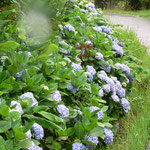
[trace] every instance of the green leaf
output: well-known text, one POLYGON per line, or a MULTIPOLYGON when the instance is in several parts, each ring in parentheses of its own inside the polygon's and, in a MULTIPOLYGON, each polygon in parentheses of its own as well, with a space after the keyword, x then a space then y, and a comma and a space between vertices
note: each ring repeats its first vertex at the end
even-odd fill
POLYGON ((38 57, 39 59, 43 58, 47 58, 50 54, 57 51, 58 47, 58 46, 54 44, 51 44, 47 45, 41 48, 41 50, 45 51, 38 57))
POLYGON ((49 109, 49 107, 48 106, 44 106, 40 105, 41 106, 35 106, 33 110, 33 112, 37 113, 41 111, 45 111, 49 109))
POLYGON ((18 141, 19 140, 23 140, 27 138, 27 135, 24 133, 20 131, 15 131, 14 136, 16 141, 17 140, 18 141))
POLYGON ((54 123, 45 119, 33 116, 34 115, 28 115, 27 114, 23 115, 23 116, 33 120, 43 127, 46 128, 51 129, 49 130, 56 129, 63 130, 61 127, 54 123))
POLYGON ((93 95, 97 95, 99 91, 99 85, 97 84, 93 84, 92 82, 91 86, 91 90, 93 95))
POLYGON ((9 112, 9 108, 5 103, 3 100, 0 105, 0 114, 3 116, 7 116, 9 112))
POLYGON ((81 123, 81 122, 78 121, 75 125, 74 128, 75 128, 75 132, 76 136, 80 139, 84 137, 84 133, 85 133, 84 129, 81 123))
POLYGON ((71 136, 75 133, 75 129, 72 127, 73 128, 68 128, 66 131, 67 136, 71 136))
POLYGON ((16 146, 22 148, 27 148, 31 146, 32 144, 33 143, 29 140, 20 140, 22 141, 17 141, 13 144, 16 146))
POLYGON ((38 75, 34 75, 32 78, 34 84, 38 84, 42 79, 43 75, 41 74, 36 74, 38 75))
POLYGON ((46 112, 42 111, 38 113, 40 114, 44 117, 51 121, 56 122, 60 122, 64 123, 64 120, 57 116, 53 114, 46 112))
POLYGON ((95 128, 90 131, 89 136, 94 136, 99 137, 103 139, 105 138, 104 132, 104 128, 103 128, 99 126, 95 128))
POLYGON ((0 133, 2 133, 6 131, 11 128, 11 122, 9 121, 0 121, 0 133))
POLYGON ((0 43, 0 51, 4 51, 9 52, 12 50, 14 50, 20 45, 14 41, 8 41, 4 43, 0 43))

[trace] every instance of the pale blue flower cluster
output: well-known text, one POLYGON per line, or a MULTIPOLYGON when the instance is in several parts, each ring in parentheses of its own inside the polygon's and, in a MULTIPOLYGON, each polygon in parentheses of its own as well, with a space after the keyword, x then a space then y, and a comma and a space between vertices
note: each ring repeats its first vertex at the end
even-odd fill
POLYGON ((32 57, 32 56, 31 52, 28 52, 28 56, 31 57, 32 57))
POLYGON ((94 11, 96 11, 95 6, 94 4, 90 2, 91 3, 86 4, 85 7, 87 9, 91 12, 94 11))
POLYGON ((61 99, 61 95, 59 91, 57 89, 55 92, 51 94, 51 96, 55 101, 59 102, 63 99, 61 99))
POLYGON ((115 94, 114 94, 110 96, 112 97, 110 98, 112 98, 114 102, 119 102, 120 101, 119 97, 115 94))
POLYGON ((129 113, 128 112, 130 109, 130 105, 127 99, 126 98, 122 98, 121 100, 121 104, 125 113, 129 113))
POLYGON ((112 93, 112 97, 110 98, 114 99, 112 100, 116 102, 120 101, 118 100, 119 96, 120 98, 124 97, 126 92, 124 88, 122 86, 120 82, 121 81, 118 81, 116 77, 111 77, 110 79, 104 71, 100 71, 98 75, 98 78, 103 82, 104 82, 108 83, 103 86, 103 91, 107 93, 113 92, 112 93))
POLYGON ((69 109, 64 105, 62 104, 57 106, 57 110, 60 114, 60 117, 63 119, 67 119, 67 118, 69 115, 69 109))
POLYGON ((95 146, 97 146, 99 142, 98 137, 92 136, 86 136, 84 139, 89 141, 93 143, 95 143, 95 145, 86 144, 86 147, 90 149, 93 149, 97 147, 95 146))
POLYGON ((38 104, 38 102, 35 98, 33 94, 34 93, 28 92, 25 93, 20 96, 21 99, 30 98, 31 98, 33 103, 32 102, 32 106, 37 106, 38 104))
POLYGON ((70 24, 66 24, 64 27, 64 29, 67 29, 70 33, 71 31, 75 32, 75 28, 70 24))
POLYGON ((77 90, 77 88, 76 88, 70 83, 69 87, 66 89, 68 90, 75 94, 77 90))
POLYGON ((66 46, 68 46, 68 44, 63 40, 64 41, 60 41, 59 44, 66 46))
POLYGON ((92 67, 94 66, 91 66, 87 65, 86 68, 87 68, 86 72, 91 81, 93 81, 94 75, 96 74, 96 70, 92 67))
POLYGON ((97 52, 95 58, 98 60, 103 60, 104 59, 103 55, 99 52, 97 52))
POLYGON ((61 53, 66 54, 64 55, 69 55, 70 53, 71 52, 63 48, 62 48, 58 51, 61 53))
POLYGON ((105 136, 104 143, 107 144, 112 144, 113 140, 113 136, 114 136, 112 131, 110 129, 106 128, 104 128, 105 136))
POLYGON ((79 70, 83 69, 82 68, 82 66, 81 65, 76 63, 72 63, 71 66, 71 68, 72 66, 74 71, 79 70))
POLYGON ((105 26, 101 26, 103 32, 108 33, 106 34, 111 34, 112 31, 111 27, 105 26))
POLYGON ((97 96, 102 97, 104 96, 104 92, 102 88, 101 88, 98 93, 97 96))
POLYGON ((129 74, 130 73, 130 69, 127 65, 119 63, 117 63, 116 62, 115 67, 120 69, 126 73, 129 74))
POLYGON ((72 150, 83 150, 81 149, 86 148, 84 147, 86 146, 81 143, 75 142, 77 143, 73 143, 72 146, 72 150))
POLYGON ((100 109, 100 111, 96 113, 98 117, 98 121, 99 120, 103 118, 103 111, 101 111, 100 108, 99 108, 95 106, 91 106, 90 109, 91 112, 93 112, 100 109))
POLYGON ((102 27, 100 26, 96 26, 92 28, 94 29, 93 30, 100 32, 102 32, 102 27))
POLYGON ((27 137, 27 139, 31 139, 32 136, 31 131, 32 130, 28 130, 26 133, 27 137))
POLYGON ((71 62, 71 60, 67 57, 63 58, 68 61, 70 64, 71 62))
POLYGON ((38 125, 40 124, 34 123, 32 127, 35 137, 36 140, 41 140, 44 136, 44 128, 43 130, 42 126, 38 125))
POLYGON ((12 111, 17 111, 21 113, 22 115, 24 112, 20 103, 16 101, 11 101, 10 107, 16 106, 14 107, 16 108, 10 109, 10 113, 12 111))
POLYGON ((118 55, 123 56, 123 50, 121 46, 120 46, 115 42, 113 42, 113 47, 112 48, 118 55))
POLYGON ((29 148, 25 149, 28 150, 42 150, 42 148, 38 146, 35 145, 33 141, 32 144, 29 148))
POLYGON ((103 67, 105 72, 110 73, 111 71, 111 67, 108 62, 105 62, 105 64, 102 64, 102 68, 103 67))
POLYGON ((111 89, 109 84, 104 84, 106 85, 102 85, 104 86, 102 87, 104 92, 106 93, 110 93, 111 89))

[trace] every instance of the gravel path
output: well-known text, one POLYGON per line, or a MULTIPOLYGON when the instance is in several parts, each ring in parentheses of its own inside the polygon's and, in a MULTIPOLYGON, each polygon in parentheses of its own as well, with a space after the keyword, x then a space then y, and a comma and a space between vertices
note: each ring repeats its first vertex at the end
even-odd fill
POLYGON ((138 17, 123 15, 113 14, 107 15, 109 14, 105 15, 106 19, 107 17, 109 21, 110 20, 111 23, 116 24, 120 24, 124 25, 124 28, 126 28, 130 29, 136 33, 138 37, 142 44, 146 46, 147 48, 148 46, 148 54, 150 54, 150 20, 148 19, 146 19, 138 17))

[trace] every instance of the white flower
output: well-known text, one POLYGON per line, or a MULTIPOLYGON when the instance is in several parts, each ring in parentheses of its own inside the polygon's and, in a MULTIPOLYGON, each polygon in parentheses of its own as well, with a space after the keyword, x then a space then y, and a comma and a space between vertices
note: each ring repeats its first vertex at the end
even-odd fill
POLYGON ((11 101, 10 107, 13 107, 14 106, 16 107, 9 111, 17 111, 21 113, 22 115, 24 113, 22 107, 19 102, 15 101, 11 101), (15 106, 15 105, 16 105, 17 106, 15 106))
POLYGON ((98 60, 103 60, 104 59, 102 54, 99 52, 97 52, 95 58, 98 60))

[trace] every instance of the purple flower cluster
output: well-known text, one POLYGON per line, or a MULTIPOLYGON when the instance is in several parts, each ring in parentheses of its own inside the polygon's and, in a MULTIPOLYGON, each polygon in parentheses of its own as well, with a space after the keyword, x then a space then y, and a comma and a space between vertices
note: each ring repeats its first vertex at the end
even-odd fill
POLYGON ((102 27, 100 26, 96 26, 92 28, 94 29, 93 30, 100 32, 102 32, 102 27))
POLYGON ((91 3, 86 4, 85 7, 87 9, 91 12, 94 11, 96 11, 95 6, 94 4, 90 2, 91 3))
POLYGON ((55 101, 59 102, 63 99, 61 99, 61 95, 59 91, 58 90, 56 91, 55 92, 51 94, 51 96, 55 101))
POLYGON ((32 136, 31 131, 32 130, 28 130, 26 133, 27 137, 27 139, 31 139, 32 136))
POLYGON ((86 148, 84 147, 86 146, 81 143, 75 142, 77 143, 73 143, 72 146, 72 150, 83 150, 81 149, 86 148))
POLYGON ((86 136, 84 139, 89 141, 93 143, 95 143, 95 145, 86 144, 86 147, 90 149, 92 149, 96 148, 97 144, 99 143, 98 138, 99 137, 91 136, 86 136))
POLYGON ((94 66, 91 66, 87 65, 86 68, 87 68, 86 73, 90 79, 92 82, 95 74, 96 74, 96 70, 92 67, 94 66))
POLYGON ((129 113, 128 112, 130 109, 130 105, 127 99, 126 98, 122 98, 121 100, 121 104, 125 113, 129 113))
POLYGON ((113 133, 110 129, 106 128, 104 129, 105 135, 104 143, 107 144, 112 144, 113 140, 113 133))
POLYGON ((33 103, 32 102, 32 106, 37 106, 38 104, 38 102, 35 98, 33 94, 34 93, 28 92, 25 93, 20 96, 21 99, 30 98, 31 98, 33 103))
POLYGON ((91 112, 93 112, 97 110, 100 110, 100 111, 96 113, 98 117, 98 121, 99 120, 103 118, 103 110, 102 112, 98 107, 94 106, 91 106, 90 109, 91 112))
POLYGON ((57 106, 57 110, 60 114, 60 117, 63 119, 67 119, 67 118, 69 115, 69 109, 64 105, 62 104, 57 106))
POLYGON ((130 69, 127 65, 119 63, 117 63, 116 62, 115 67, 120 69, 125 72, 125 73, 130 74, 130 69))
POLYGON ((102 97, 104 96, 104 92, 102 88, 101 88, 98 93, 97 96, 102 97))
POLYGON ((35 135, 35 139, 37 140, 41 140, 44 136, 44 131, 42 127, 43 126, 38 125, 40 124, 34 123, 32 127, 33 131, 35 135))

